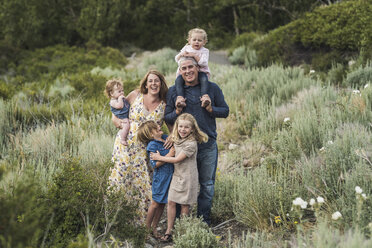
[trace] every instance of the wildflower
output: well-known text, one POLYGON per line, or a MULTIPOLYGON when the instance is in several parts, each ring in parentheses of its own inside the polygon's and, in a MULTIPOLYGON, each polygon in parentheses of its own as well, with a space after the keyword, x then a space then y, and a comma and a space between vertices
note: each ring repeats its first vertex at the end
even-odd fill
POLYGON ((337 220, 342 217, 342 214, 338 211, 336 211, 336 212, 332 214, 332 218, 333 220, 337 220))
POLYGON ((353 90, 353 94, 359 94, 360 96, 360 91, 358 90, 353 90))
POLYGON ((332 139, 331 141, 330 139, 327 143, 328 145, 332 145, 333 143, 332 139))
POLYGON ((324 152, 325 151, 325 147, 321 147, 319 150, 320 152, 324 152))
POLYGON ((349 62, 348 60, 348 66, 350 67, 355 64, 355 61, 354 60, 350 60, 349 62))
POLYGON ((362 197, 365 201, 367 198, 367 197, 365 193, 364 193, 360 195, 362 196, 362 197))
POLYGON ((216 238, 218 240, 222 239, 220 238, 222 237, 217 235, 216 238))
POLYGON ((309 74, 311 74, 315 73, 315 70, 311 70, 310 69, 309 74))
POLYGON ((355 190, 357 194, 362 194, 363 190, 358 186, 357 187, 356 185, 355 190))
POLYGON ((317 198, 317 202, 321 204, 325 202, 323 197, 319 196, 317 198))
POLYGON ((294 221, 294 224, 298 224, 298 221, 294 221))
POLYGON ((276 224, 282 223, 281 222, 281 217, 279 216, 275 216, 275 218, 274 219, 276 224))
POLYGON ((293 205, 295 206, 299 206, 303 209, 304 209, 306 208, 308 203, 299 197, 298 197, 294 200, 293 201, 293 205))
POLYGON ((265 158, 262 157, 260 160, 260 163, 263 163, 265 159, 265 158))
POLYGON ((315 200, 316 199, 311 198, 309 202, 310 206, 312 206, 316 203, 315 200))
POLYGON ((291 120, 289 119, 291 118, 287 117, 285 118, 284 118, 283 122, 285 123, 291 120))
POLYGON ((368 88, 369 86, 369 84, 366 84, 364 87, 364 89, 368 88))

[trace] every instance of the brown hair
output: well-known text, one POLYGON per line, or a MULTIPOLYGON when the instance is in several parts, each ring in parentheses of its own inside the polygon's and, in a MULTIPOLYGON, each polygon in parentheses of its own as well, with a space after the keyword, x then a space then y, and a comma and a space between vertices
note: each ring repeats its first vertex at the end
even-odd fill
POLYGON ((158 128, 158 124, 153 120, 149 120, 147 121, 142 123, 139 127, 137 133, 137 140, 141 142, 146 144, 153 139, 152 132, 153 130, 158 128))
POLYGON ((115 86, 121 86, 123 89, 123 84, 121 80, 122 79, 115 78, 113 79, 111 79, 106 82, 106 86, 104 91, 105 95, 109 98, 111 98, 111 94, 114 89, 115 86))
POLYGON ((205 45, 208 41, 207 34, 205 30, 200 28, 195 28, 190 30, 189 29, 187 41, 189 42, 193 33, 199 33, 203 35, 203 38, 205 42, 205 45))
POLYGON ((165 80, 164 76, 159 71, 155 70, 151 70, 146 73, 146 74, 142 79, 140 82, 140 92, 143 94, 147 94, 148 92, 148 88, 147 90, 146 85, 148 78, 149 74, 153 74, 159 77, 161 84, 160 86, 159 97, 162 101, 166 102, 166 95, 168 91, 168 87, 165 80))
POLYGON ((196 120, 191 114, 187 113, 184 113, 177 117, 175 124, 173 128, 172 134, 172 138, 174 142, 176 142, 180 140, 181 138, 178 133, 178 129, 179 121, 181 120, 185 120, 189 121, 192 125, 192 133, 189 135, 193 135, 197 142, 200 143, 204 143, 208 141, 208 135, 201 131, 198 125, 196 120))

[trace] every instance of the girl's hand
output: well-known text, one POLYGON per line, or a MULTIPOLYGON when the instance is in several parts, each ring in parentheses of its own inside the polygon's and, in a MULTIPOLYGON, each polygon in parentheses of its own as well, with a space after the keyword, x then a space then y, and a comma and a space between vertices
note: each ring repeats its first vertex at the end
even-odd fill
POLYGON ((153 160, 159 160, 161 156, 158 150, 156 153, 151 152, 150 155, 150 159, 153 160))
POLYGON ((168 136, 165 142, 164 143, 163 147, 167 149, 171 148, 173 145, 173 141, 171 137, 172 136, 168 136))

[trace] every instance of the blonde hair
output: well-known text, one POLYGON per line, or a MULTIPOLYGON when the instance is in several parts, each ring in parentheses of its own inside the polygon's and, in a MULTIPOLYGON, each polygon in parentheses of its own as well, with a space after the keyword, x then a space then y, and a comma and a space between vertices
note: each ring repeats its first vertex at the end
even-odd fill
POLYGON ((143 94, 147 94, 148 92, 148 88, 147 90, 146 85, 148 78, 149 74, 153 74, 159 77, 161 83, 160 88, 159 97, 162 101, 166 102, 166 95, 168 91, 168 87, 165 80, 164 76, 159 71, 155 70, 151 70, 146 73, 146 74, 142 79, 140 82, 140 92, 143 94))
POLYGON ((153 120, 149 120, 147 121, 142 123, 139 127, 137 133, 137 140, 141 142, 146 144, 150 142, 153 138, 152 132, 153 130, 158 128, 158 124, 153 120))
POLYGON ((205 42, 205 45, 208 41, 208 39, 207 34, 205 30, 200 28, 194 28, 190 30, 189 29, 187 41, 190 42, 191 37, 193 33, 198 33, 203 35, 203 38, 205 42))
POLYGON ((175 124, 173 128, 172 134, 172 138, 174 142, 177 142, 181 140, 181 138, 178 133, 178 129, 179 121, 181 120, 185 120, 189 121, 192 125, 191 135, 193 135, 195 139, 198 143, 204 143, 208 141, 208 135, 201 131, 198 125, 196 120, 191 114, 187 113, 183 113, 176 119, 175 124))
POLYGON ((116 78, 109 80, 106 82, 105 91, 104 89, 104 94, 109 98, 111 98, 111 95, 114 90, 114 87, 117 86, 117 87, 120 86, 123 88, 123 84, 121 80, 122 79, 116 78))

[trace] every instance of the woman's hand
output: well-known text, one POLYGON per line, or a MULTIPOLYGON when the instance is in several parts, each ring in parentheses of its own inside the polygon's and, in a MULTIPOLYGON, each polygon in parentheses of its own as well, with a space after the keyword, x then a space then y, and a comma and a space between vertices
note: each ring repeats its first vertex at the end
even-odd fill
POLYGON ((150 159, 153 160, 158 160, 162 157, 159 152, 158 150, 156 153, 151 152, 150 155, 150 159))

